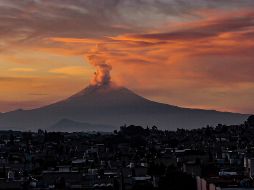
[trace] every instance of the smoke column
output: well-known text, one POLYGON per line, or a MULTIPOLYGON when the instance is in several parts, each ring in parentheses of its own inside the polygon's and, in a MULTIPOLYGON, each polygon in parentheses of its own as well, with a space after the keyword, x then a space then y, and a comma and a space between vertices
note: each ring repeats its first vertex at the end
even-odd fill
POLYGON ((87 56, 88 59, 91 64, 96 67, 96 72, 94 73, 94 77, 91 83, 93 84, 91 85, 108 85, 111 81, 110 70, 111 72, 112 68, 111 65, 107 64, 105 58, 104 58, 102 53, 103 51, 103 49, 99 48, 98 44, 96 47, 96 48, 90 51, 87 56))

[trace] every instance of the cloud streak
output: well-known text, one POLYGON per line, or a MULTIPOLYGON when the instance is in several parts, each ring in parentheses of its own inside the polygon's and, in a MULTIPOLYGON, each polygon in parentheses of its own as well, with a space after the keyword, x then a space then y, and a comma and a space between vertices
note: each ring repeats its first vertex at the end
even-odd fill
MULTIPOLYGON (((236 111, 249 112, 254 105, 250 97, 245 94, 254 94, 253 60, 254 41, 254 4, 253 0, 233 1, 223 0, 219 1, 199 0, 191 2, 187 0, 178 1, 174 0, 90 0, 84 1, 78 0, 74 1, 68 0, 43 1, 37 0, 12 1, 0 0, 0 55, 9 53, 11 56, 25 49, 32 51, 38 51, 64 56, 58 59, 60 63, 67 56, 85 56, 85 62, 90 61, 96 70, 92 84, 106 84, 113 80, 131 88, 150 98, 184 106, 221 109, 225 108, 229 111, 236 111), (246 97, 236 101, 239 96, 246 97), (112 76, 109 74, 113 67, 112 76)), ((51 64, 45 62, 45 69, 50 73, 66 77, 73 76, 80 77, 80 65, 73 63, 52 68, 51 64)), ((23 65, 29 64, 29 67, 34 64, 30 61, 22 60, 23 65)), ((19 68, 19 66, 11 64, 10 68, 19 68)))

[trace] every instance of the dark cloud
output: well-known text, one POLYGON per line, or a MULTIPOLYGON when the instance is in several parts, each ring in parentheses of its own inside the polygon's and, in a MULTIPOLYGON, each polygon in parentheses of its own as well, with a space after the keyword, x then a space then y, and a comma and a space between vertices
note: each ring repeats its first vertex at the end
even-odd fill
MULTIPOLYGON (((113 36, 125 33, 133 33, 140 32, 146 27, 155 28, 160 24, 176 19, 182 19, 180 15, 187 14, 194 14, 195 10, 206 8, 219 8, 223 7, 228 9, 233 8, 254 6, 254 2, 250 0, 245 0, 240 2, 235 0, 229 2, 225 0, 220 1, 202 0, 195 1, 195 3, 190 3, 189 0, 140 0, 88 0, 84 1, 78 0, 56 0, 52 1, 32 0, 11 0, 0 0, 0 36, 3 37, 15 37, 19 41, 32 39, 36 41, 41 39, 41 37, 74 37, 78 38, 85 37, 91 37, 113 36)), ((231 23, 227 20, 224 28, 235 27, 236 23, 231 23)), ((197 32, 188 35, 194 36, 199 35, 210 35, 197 32)), ((244 25, 246 20, 239 19, 238 25, 244 25)), ((220 26, 214 25, 215 30, 220 26)), ((178 37, 177 33, 171 35, 178 37)), ((165 33, 163 36, 166 37, 165 33)))
POLYGON ((118 22, 113 21, 117 18, 117 11, 114 11, 117 1, 63 1, 55 0, 57 1, 34 1, 30 0, 18 1, 9 1, 5 0, 0 2, 0 17, 1 21, 0 26, 0 36, 3 38, 15 38, 16 42, 26 42, 26 43, 39 41, 46 37, 55 37, 53 36, 62 37, 99 37, 107 35, 116 35, 125 32, 132 32, 134 29, 118 25, 118 22))
MULTIPOLYGON (((211 37, 216 37, 221 34, 227 32, 236 32, 243 31, 252 27, 254 27, 254 11, 252 12, 248 12, 246 13, 244 12, 238 16, 232 17, 232 16, 224 18, 209 20, 199 23, 199 25, 195 26, 190 26, 186 29, 177 30, 172 32, 161 33, 143 34, 137 34, 132 35, 128 36, 131 37, 136 38, 141 40, 144 39, 167 41, 174 40, 193 40, 206 38, 211 37)), ((249 33, 242 34, 241 33, 242 37, 253 37, 253 32, 247 32, 249 33)))

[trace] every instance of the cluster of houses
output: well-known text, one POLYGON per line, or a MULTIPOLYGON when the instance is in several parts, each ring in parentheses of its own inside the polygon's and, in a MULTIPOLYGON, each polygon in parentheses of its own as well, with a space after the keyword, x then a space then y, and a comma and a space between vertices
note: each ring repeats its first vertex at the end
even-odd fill
POLYGON ((254 175, 254 145, 252 139, 254 128, 243 126, 218 126, 214 128, 210 127, 194 130, 160 131, 156 127, 144 129, 138 126, 132 126, 110 133, 64 133, 48 132, 40 130, 36 132, 0 131, 0 189, 91 189, 95 190, 103 189, 112 190, 165 189, 165 186, 169 189, 212 190, 228 190, 251 189, 254 185, 253 179, 254 175))

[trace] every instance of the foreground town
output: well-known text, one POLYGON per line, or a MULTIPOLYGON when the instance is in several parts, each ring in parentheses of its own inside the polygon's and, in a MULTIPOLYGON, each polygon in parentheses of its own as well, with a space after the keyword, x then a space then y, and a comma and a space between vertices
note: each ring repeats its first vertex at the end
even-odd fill
POLYGON ((249 188, 254 190, 254 116, 250 116, 246 122, 240 125, 228 126, 220 124, 216 126, 207 126, 201 129, 188 130, 184 129, 179 129, 175 131, 161 131, 155 126, 147 127, 133 126, 123 126, 111 133, 95 132, 62 133, 58 132, 49 132, 42 130, 36 132, 0 131, 0 189, 76 189, 141 190, 155 189, 160 190, 218 190, 222 189, 235 190, 249 188))

